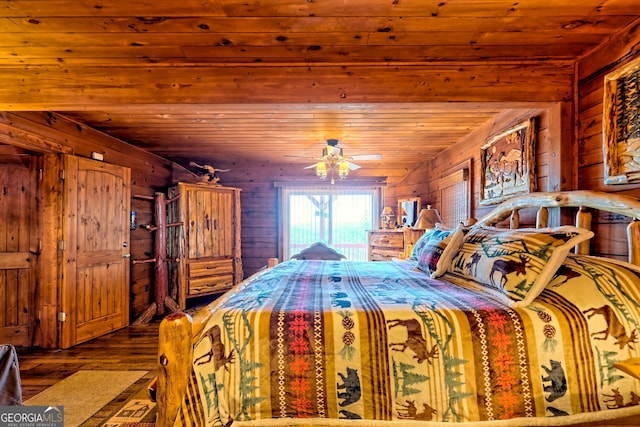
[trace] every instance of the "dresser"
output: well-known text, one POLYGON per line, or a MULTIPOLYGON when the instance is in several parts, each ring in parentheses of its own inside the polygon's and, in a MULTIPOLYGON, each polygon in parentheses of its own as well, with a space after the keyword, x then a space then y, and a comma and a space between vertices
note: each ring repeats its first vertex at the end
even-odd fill
POLYGON ((402 229, 386 229, 372 230, 368 231, 368 252, 370 261, 390 261, 395 258, 398 259, 404 259, 410 255, 411 249, 418 239, 424 234, 424 230, 415 230, 411 228, 404 228, 402 229))
POLYGON ((177 286, 177 302, 181 308, 186 308, 188 299, 226 291, 242 280, 242 271, 240 233, 240 189, 203 184, 179 183, 168 190, 169 198, 178 198, 168 206, 167 215, 169 223, 182 222, 181 226, 171 227, 167 235, 172 282, 177 286))

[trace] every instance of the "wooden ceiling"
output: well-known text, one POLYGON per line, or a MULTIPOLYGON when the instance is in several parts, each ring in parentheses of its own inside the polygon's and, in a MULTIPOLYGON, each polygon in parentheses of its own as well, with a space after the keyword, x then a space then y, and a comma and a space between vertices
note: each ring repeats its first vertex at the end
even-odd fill
POLYGON ((186 166, 192 160, 238 169, 273 166, 301 170, 319 155, 326 139, 336 137, 347 155, 382 154, 384 160, 361 162, 360 177, 387 177, 391 183, 505 110, 572 99, 574 62, 622 29, 639 22, 640 0, 421 0, 138 0, 11 0, 0 4, 0 110, 52 110, 186 166))

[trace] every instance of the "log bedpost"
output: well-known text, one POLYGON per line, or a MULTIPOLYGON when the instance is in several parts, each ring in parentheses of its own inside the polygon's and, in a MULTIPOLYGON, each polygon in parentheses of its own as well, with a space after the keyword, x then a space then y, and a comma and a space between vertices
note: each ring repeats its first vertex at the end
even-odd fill
POLYGON ((278 258, 269 258, 267 262, 267 266, 268 268, 272 268, 276 266, 279 262, 278 258))
POLYGON ((628 252, 628 261, 632 264, 636 265, 640 265, 640 220, 636 219, 632 220, 627 228, 628 252))
POLYGON ((159 330, 159 342, 158 355, 159 371, 157 389, 157 406, 158 410, 156 423, 156 427, 168 427, 172 426, 186 391, 191 374, 193 355, 193 333, 191 316, 185 313, 175 313, 167 316, 162 320, 159 330))
POLYGON ((518 210, 514 209, 511 213, 510 218, 510 229, 518 229, 520 220, 519 218, 519 214, 518 210))
MULTIPOLYGON (((591 230, 592 226, 592 213, 586 208, 581 205, 576 216, 576 226, 584 229, 591 230)), ((590 239, 582 242, 575 246, 575 253, 577 254, 588 255, 590 252, 590 239)))
POLYGON ((548 219, 549 215, 548 208, 543 206, 538 209, 536 217, 536 228, 547 228, 548 226, 548 219))

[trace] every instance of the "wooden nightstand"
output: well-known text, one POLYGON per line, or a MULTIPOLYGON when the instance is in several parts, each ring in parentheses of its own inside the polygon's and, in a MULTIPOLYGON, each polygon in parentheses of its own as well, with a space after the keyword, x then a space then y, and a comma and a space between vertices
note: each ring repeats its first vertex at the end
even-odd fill
POLYGON ((415 230, 408 227, 403 229, 388 229, 370 230, 368 233, 368 249, 370 261, 390 261, 394 259, 404 259, 410 255, 409 250, 424 233, 424 230, 415 230))

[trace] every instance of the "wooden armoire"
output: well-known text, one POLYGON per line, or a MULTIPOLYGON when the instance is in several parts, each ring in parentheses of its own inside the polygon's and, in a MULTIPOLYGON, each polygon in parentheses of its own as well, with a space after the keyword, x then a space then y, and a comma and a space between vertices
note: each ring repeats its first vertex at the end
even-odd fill
POLYGON ((180 308, 187 308, 187 299, 220 293, 228 290, 242 280, 241 244, 240 237, 240 189, 200 183, 193 184, 180 182, 168 190, 169 199, 177 198, 174 202, 169 204, 167 212, 167 223, 181 222, 182 226, 174 226, 167 232, 168 242, 167 249, 170 262, 170 281, 172 286, 171 293, 175 295, 180 308))

